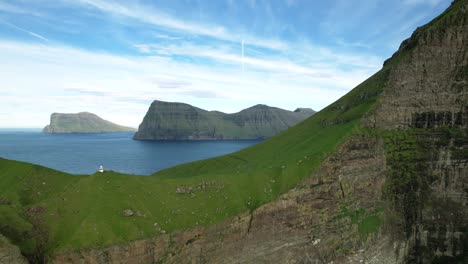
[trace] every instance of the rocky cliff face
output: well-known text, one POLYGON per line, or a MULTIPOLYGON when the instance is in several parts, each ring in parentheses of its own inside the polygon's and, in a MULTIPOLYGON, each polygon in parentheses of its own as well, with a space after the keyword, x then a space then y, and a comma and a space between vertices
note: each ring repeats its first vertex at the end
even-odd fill
MULTIPOLYGON (((385 68, 388 72, 387 81, 375 106, 363 121, 360 129, 332 155, 327 158, 319 171, 314 173, 300 185, 273 202, 214 226, 185 231, 99 250, 87 250, 56 256, 55 263, 81 262, 88 263, 300 263, 400 263, 468 263, 468 150, 467 104, 468 84, 468 0, 455 1, 445 13, 417 31, 386 64, 385 68)), ((324 120, 323 125, 333 125, 344 120, 324 120)))
POLYGON ((466 6, 465 1, 455 1, 452 8, 428 24, 417 29, 410 38, 402 43, 399 49, 392 58, 386 61, 387 64, 395 64, 386 89, 380 100, 380 104, 373 117, 374 122, 371 126, 382 129, 432 128, 443 127, 466 127, 468 122, 468 95, 467 91, 468 79, 468 55, 467 51, 468 41, 466 6))
POLYGON ((135 131, 135 129, 128 127, 121 126, 110 122, 101 118, 94 114, 86 112, 82 112, 75 114, 53 113, 50 119, 50 124, 43 128, 43 132, 46 133, 98 133, 121 132, 131 132, 135 131))
POLYGON ((158 101, 154 101, 151 105, 143 121, 133 139, 146 140, 207 140, 238 139, 254 139, 271 137, 285 130, 310 116, 315 112, 310 109, 300 109, 293 112, 264 105, 257 105, 234 114, 227 114, 216 111, 207 111, 187 104, 179 103, 173 103, 158 101))
POLYGON ((395 63, 386 88, 375 111, 370 118, 370 127, 387 131, 387 151, 386 156, 389 172, 386 176, 387 188, 383 193, 389 204, 387 215, 390 229, 398 237, 393 237, 401 249, 404 249, 405 261, 412 263, 468 263, 468 222, 460 219, 468 219, 468 210, 466 206, 468 202, 468 62, 468 1, 454 1, 450 9, 427 25, 418 29, 411 38, 403 43, 394 57, 386 63, 395 63))

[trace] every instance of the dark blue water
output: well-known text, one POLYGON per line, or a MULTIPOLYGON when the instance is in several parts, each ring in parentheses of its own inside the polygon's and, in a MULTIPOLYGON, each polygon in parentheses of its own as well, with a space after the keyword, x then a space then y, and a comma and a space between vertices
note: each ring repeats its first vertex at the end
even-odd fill
POLYGON ((80 134, 44 134, 37 131, 18 131, 1 129, 0 134, 0 157, 10 159, 29 162, 74 174, 90 174, 96 172, 101 164, 107 170, 112 170, 131 174, 148 175, 165 168, 188 162, 212 157, 234 152, 260 142, 259 140, 221 141, 140 141, 132 140, 133 133, 80 134))

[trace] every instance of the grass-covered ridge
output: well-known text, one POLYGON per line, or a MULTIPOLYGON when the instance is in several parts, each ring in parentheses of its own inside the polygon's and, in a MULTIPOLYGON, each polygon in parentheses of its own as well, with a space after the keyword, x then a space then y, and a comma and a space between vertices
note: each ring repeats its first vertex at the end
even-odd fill
POLYGON ((386 67, 337 101, 315 115, 275 137, 254 146, 232 154, 182 165, 161 171, 148 177, 126 175, 113 172, 83 176, 71 175, 31 164, 0 159, 0 209, 11 214, 0 224, 0 232, 6 235, 22 233, 14 242, 20 245, 24 253, 31 253, 41 249, 49 253, 79 248, 99 247, 202 225, 208 225, 257 207, 275 199, 281 194, 293 188, 297 183, 317 170, 322 161, 353 133, 358 126, 362 117, 371 109, 386 83, 391 65, 386 67), (124 209, 131 209, 136 215, 129 217, 121 216, 124 209), (40 233, 38 229, 48 231, 40 233))
POLYGON ((44 133, 95 133, 118 132, 131 132, 135 131, 135 129, 128 127, 118 125, 111 122, 103 119, 96 115, 92 113, 86 112, 75 113, 77 114, 67 113, 53 113, 50 118, 50 124, 46 126, 43 130, 44 133))

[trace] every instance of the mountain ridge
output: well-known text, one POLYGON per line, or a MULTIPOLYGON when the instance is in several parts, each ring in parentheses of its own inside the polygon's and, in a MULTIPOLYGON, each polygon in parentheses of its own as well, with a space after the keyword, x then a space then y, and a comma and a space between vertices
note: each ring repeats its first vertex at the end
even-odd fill
POLYGON ((262 104, 258 104, 240 111, 236 113, 228 114, 218 111, 208 111, 185 103, 171 102, 167 102, 155 100, 151 105, 148 110, 133 139, 142 140, 215 140, 238 139, 255 139, 271 137, 281 132, 316 113, 312 109, 302 108, 298 111, 290 111, 262 104))

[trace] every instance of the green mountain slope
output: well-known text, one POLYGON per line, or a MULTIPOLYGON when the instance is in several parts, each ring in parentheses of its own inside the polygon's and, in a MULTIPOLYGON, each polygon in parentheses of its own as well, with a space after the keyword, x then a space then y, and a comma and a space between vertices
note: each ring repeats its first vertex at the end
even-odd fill
POLYGON ((145 140, 213 140, 232 139, 246 139, 269 138, 297 124, 316 112, 311 109, 300 108, 293 112, 264 105, 257 105, 233 114, 227 114, 217 111, 207 111, 187 104, 157 101, 154 101, 151 105, 140 126, 137 133, 135 134, 134 139, 145 140))
POLYGON ((103 119, 96 115, 88 112, 81 112, 76 114, 54 113, 52 114, 50 120, 50 124, 43 128, 43 133, 97 133, 120 132, 131 132, 135 131, 135 129, 118 125, 103 119))

